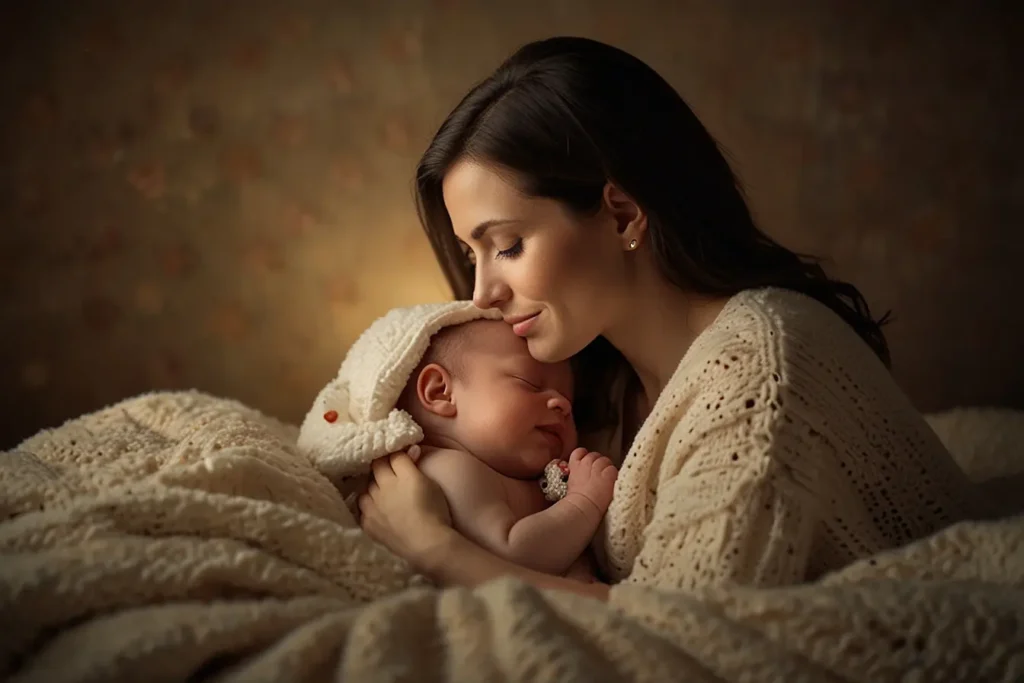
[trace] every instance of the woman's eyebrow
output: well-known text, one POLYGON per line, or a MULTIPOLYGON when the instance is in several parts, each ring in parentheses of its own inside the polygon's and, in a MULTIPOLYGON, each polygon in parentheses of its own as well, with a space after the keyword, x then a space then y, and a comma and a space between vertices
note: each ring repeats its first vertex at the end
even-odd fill
POLYGON ((518 219, 492 219, 480 223, 471 231, 470 235, 471 239, 478 241, 482 238, 486 231, 492 227, 519 222, 518 219))

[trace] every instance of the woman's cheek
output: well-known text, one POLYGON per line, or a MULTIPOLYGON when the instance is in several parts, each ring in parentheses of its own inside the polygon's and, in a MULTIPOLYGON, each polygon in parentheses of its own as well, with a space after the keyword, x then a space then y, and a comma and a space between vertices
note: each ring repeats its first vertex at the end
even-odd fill
POLYGON ((535 261, 521 279, 520 286, 520 295, 532 301, 547 303, 557 303, 561 297, 566 267, 559 259, 548 256, 539 255, 535 261))

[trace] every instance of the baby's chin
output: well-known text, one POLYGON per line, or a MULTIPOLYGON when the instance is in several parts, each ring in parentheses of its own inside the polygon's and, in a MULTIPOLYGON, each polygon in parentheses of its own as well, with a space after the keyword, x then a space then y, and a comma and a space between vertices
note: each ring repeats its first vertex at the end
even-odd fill
POLYGON ((543 475, 545 467, 553 460, 558 458, 545 451, 533 449, 524 449, 517 452, 515 456, 505 459, 498 468, 493 466, 500 474, 517 479, 530 479, 537 478, 543 475))

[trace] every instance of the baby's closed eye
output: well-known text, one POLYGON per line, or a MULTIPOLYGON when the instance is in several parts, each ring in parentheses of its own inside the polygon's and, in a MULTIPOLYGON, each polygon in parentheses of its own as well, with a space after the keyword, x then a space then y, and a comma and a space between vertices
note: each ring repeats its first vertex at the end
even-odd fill
POLYGON ((514 376, 515 380, 516 379, 528 387, 535 391, 542 391, 541 387, 537 384, 523 377, 519 376, 514 376))

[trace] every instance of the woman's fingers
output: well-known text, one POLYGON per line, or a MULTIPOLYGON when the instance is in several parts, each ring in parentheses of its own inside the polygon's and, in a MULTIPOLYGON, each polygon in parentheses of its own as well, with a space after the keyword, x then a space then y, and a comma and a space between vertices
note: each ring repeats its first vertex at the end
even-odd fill
POLYGON ((358 508, 362 514, 364 519, 366 518, 367 514, 373 507, 373 502, 371 496, 365 492, 364 494, 360 495, 357 501, 358 508))
POLYGON ((391 463, 391 457, 382 457, 372 461, 371 466, 374 480, 380 484, 395 476, 391 463))
POLYGON ((413 458, 408 454, 404 452, 398 452, 390 455, 390 465, 393 472, 397 475, 403 475, 408 476, 414 472, 418 472, 418 468, 413 458))
POLYGON ((421 451, 419 446, 415 445, 409 448, 407 452, 397 452, 390 455, 376 459, 371 464, 374 480, 382 483, 390 477, 394 476, 401 470, 406 474, 412 469, 416 469, 416 460, 419 456, 421 451))

